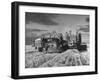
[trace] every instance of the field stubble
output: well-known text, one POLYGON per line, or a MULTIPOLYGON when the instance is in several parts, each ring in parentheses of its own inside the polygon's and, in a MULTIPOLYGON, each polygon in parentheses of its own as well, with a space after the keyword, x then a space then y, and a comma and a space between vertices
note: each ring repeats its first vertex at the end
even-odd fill
POLYGON ((80 52, 76 49, 70 49, 62 53, 49 53, 45 54, 41 52, 27 52, 25 55, 25 68, 32 68, 47 67, 59 67, 64 66, 62 67, 67 66, 78 66, 85 65, 89 65, 89 59, 90 61, 89 56, 89 52, 88 51, 84 52, 80 52))

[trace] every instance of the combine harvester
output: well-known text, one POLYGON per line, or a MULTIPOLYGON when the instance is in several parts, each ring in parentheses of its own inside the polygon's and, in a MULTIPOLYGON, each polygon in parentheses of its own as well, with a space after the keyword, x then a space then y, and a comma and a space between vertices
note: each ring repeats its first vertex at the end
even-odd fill
POLYGON ((72 35, 71 32, 71 30, 68 34, 66 31, 66 40, 63 39, 63 37, 62 33, 56 33, 55 31, 51 33, 46 33, 44 34, 40 37, 35 40, 34 45, 36 50, 40 52, 51 53, 61 53, 69 49, 76 49, 80 51, 86 51, 87 49, 87 45, 86 44, 82 44, 82 40, 81 33, 76 32, 76 35, 72 35))

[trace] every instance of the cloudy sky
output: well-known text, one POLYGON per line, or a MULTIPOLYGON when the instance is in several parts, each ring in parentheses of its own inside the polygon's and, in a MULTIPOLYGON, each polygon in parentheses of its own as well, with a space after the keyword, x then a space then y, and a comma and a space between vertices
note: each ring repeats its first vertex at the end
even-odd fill
POLYGON ((75 32, 79 25, 89 25, 89 16, 87 15, 81 15, 67 14, 56 14, 42 13, 32 13, 26 12, 25 17, 25 22, 26 30, 30 30, 28 31, 32 30, 37 31, 45 31, 46 30, 59 32, 64 33, 67 31, 72 30, 74 32, 75 32))

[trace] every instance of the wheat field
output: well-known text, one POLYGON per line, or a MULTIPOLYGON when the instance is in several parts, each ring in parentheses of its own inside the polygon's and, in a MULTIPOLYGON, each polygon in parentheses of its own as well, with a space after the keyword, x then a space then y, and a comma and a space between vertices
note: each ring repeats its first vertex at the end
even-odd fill
POLYGON ((76 49, 70 49, 62 53, 49 53, 45 54, 41 52, 32 51, 30 52, 26 52, 25 57, 25 68, 32 68, 47 67, 61 67, 64 66, 62 67, 67 66, 76 66, 89 65, 89 60, 90 62, 89 56, 89 52, 88 51, 84 52, 80 52, 76 49))

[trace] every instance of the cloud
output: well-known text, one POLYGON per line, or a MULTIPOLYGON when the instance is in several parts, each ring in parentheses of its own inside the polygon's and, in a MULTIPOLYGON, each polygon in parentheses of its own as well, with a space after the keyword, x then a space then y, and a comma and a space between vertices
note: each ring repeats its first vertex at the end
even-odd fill
POLYGON ((49 31, 47 30, 36 29, 26 29, 26 32, 38 32, 45 31, 49 31))
POLYGON ((55 20, 54 22, 54 18, 57 18, 55 17, 57 16, 52 14, 52 15, 45 13, 47 14, 43 13, 32 13, 26 12, 26 17, 25 15, 26 23, 26 24, 32 22, 32 23, 36 23, 44 25, 58 25, 58 24, 55 20))

